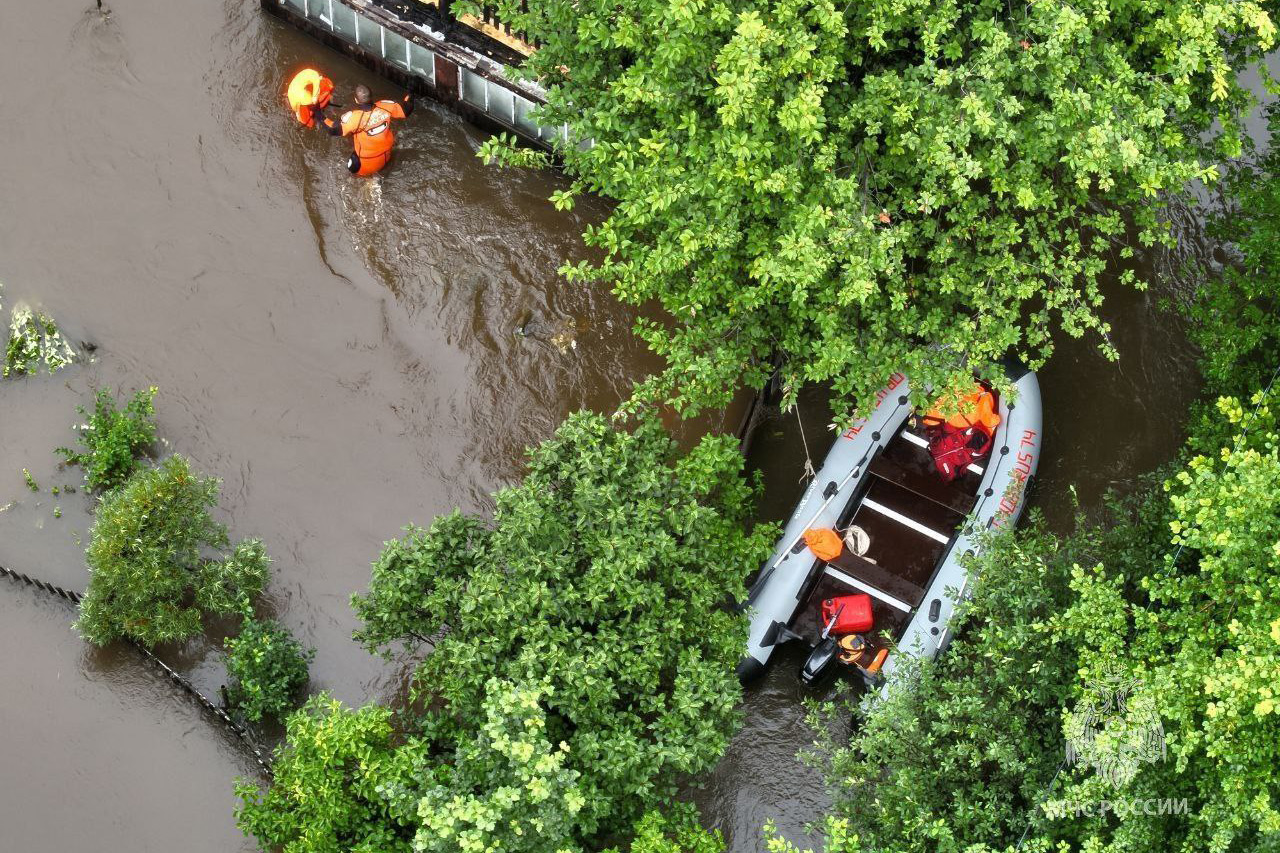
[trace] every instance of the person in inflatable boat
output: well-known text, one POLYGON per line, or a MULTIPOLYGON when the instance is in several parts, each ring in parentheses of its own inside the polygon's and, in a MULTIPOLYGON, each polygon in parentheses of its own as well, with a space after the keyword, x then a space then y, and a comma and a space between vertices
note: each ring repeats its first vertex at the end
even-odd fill
POLYGON ((996 410, 997 402, 994 392, 984 384, 976 383, 971 391, 957 400, 941 399, 919 419, 929 432, 929 447, 937 472, 947 483, 964 473, 971 464, 989 453, 996 428, 1002 420, 996 410))

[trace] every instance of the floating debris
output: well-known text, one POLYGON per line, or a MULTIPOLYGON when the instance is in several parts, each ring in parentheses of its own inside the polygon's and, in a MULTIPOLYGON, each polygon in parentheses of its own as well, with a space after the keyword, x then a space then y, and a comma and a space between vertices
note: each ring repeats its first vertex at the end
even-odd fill
POLYGON ((576 351, 577 343, 573 336, 573 329, 559 331, 549 337, 548 342, 554 346, 563 354, 568 353, 571 349, 576 351))
POLYGON ((526 309, 517 317, 514 335, 518 337, 527 337, 529 327, 533 322, 533 311, 526 309))

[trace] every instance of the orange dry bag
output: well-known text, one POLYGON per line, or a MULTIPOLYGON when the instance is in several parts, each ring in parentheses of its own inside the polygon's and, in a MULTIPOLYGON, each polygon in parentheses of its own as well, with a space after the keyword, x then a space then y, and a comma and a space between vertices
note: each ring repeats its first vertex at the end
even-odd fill
POLYGON ((314 119, 312 115, 311 106, 317 106, 323 109, 330 102, 334 88, 332 81, 313 69, 308 68, 302 70, 290 81, 287 92, 288 101, 299 122, 308 127, 314 126, 314 119))
POLYGON ((830 528, 812 528, 805 531, 804 538, 807 546, 820 560, 829 561, 838 558, 843 550, 843 544, 838 534, 830 528))

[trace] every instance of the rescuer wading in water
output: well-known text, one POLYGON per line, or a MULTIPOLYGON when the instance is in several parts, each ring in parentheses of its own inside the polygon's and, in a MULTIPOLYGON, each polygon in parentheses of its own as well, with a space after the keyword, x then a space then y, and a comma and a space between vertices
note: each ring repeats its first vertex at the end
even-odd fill
POLYGON ((394 134, 391 128, 392 119, 406 119, 413 112, 413 104, 410 93, 406 93, 401 101, 385 100, 373 101, 370 90, 365 85, 358 85, 354 91, 355 102, 352 109, 343 114, 338 122, 328 119, 320 119, 333 136, 353 136, 354 151, 348 162, 348 168, 353 174, 364 176, 375 174, 389 163, 394 142, 394 134))

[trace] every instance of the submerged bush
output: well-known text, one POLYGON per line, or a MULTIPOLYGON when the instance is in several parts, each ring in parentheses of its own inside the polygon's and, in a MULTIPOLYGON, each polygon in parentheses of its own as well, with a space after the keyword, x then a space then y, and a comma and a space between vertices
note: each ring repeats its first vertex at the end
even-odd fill
POLYGON ((124 636, 149 646, 161 642, 183 640, 200 632, 202 613, 228 614, 247 611, 251 600, 265 586, 270 562, 260 542, 250 540, 240 543, 229 560, 206 557, 210 551, 220 552, 228 546, 227 529, 209 515, 218 497, 218 480, 194 473, 185 457, 173 455, 154 468, 139 472, 121 488, 108 493, 100 502, 86 555, 91 576, 76 626, 86 639, 100 646, 124 636))
POLYGON ((52 319, 47 315, 23 305, 16 305, 11 312, 9 336, 5 350, 5 358, 2 370, 4 377, 36 374, 42 365, 51 374, 74 360, 75 353, 52 319))
POLYGON ((77 409, 87 420, 79 430, 80 443, 86 448, 82 452, 66 448, 56 450, 69 463, 84 467, 86 485, 93 490, 107 490, 121 485, 137 468, 140 456, 154 442, 156 431, 153 402, 157 389, 152 387, 136 392, 123 408, 117 410, 115 400, 108 389, 99 389, 92 414, 81 407, 77 409))
MULTIPOLYGON (((634 834, 629 849, 630 853, 724 853, 726 846, 720 830, 706 830, 699 824, 697 808, 689 803, 673 803, 660 810, 648 811, 633 829, 634 834)), ((611 848, 605 853, 619 853, 619 848, 611 848)))
POLYGON ((298 696, 308 682, 308 664, 314 656, 314 650, 306 650, 285 627, 272 620, 247 619, 238 637, 226 639, 228 673, 233 680, 230 691, 231 703, 250 721, 257 722, 266 717, 280 718, 294 706, 298 696))
POLYGON ((413 741, 394 746, 390 708, 374 705, 352 711, 326 693, 314 696, 288 719, 285 743, 276 748, 273 766, 273 784, 263 792, 254 781, 240 779, 235 786, 242 803, 235 816, 242 831, 255 837, 263 849, 279 849, 289 853, 411 853, 417 801, 407 802, 403 792, 418 781, 413 758, 421 754, 421 745, 413 741))

